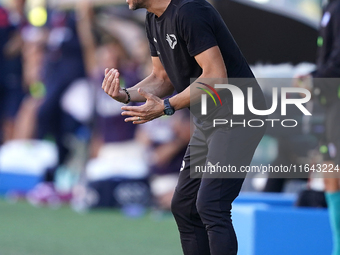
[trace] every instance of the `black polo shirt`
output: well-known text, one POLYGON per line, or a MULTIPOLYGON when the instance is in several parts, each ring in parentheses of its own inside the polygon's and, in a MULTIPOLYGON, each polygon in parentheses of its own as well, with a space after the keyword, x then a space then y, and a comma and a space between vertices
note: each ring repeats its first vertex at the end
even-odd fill
POLYGON ((249 77, 253 77, 251 70, 219 13, 206 0, 172 0, 163 14, 159 17, 152 13, 147 12, 146 21, 146 31, 150 46, 151 55, 155 57, 159 57, 171 81, 177 92, 180 92, 190 85, 190 78, 197 78, 201 75, 202 70, 194 58, 197 55, 214 46, 219 46, 226 66, 229 78, 249 77))

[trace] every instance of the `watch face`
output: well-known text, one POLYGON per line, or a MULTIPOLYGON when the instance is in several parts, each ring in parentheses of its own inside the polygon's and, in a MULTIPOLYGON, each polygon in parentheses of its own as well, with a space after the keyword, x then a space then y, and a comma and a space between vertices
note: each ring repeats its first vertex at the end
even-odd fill
POLYGON ((173 110, 175 109, 169 108, 168 108, 164 110, 165 115, 173 115, 175 111, 173 110))

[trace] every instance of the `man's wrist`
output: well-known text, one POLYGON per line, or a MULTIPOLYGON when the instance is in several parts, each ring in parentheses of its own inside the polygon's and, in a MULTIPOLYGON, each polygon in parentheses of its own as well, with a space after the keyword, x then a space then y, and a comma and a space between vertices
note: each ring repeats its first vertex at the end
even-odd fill
POLYGON ((176 106, 176 96, 169 98, 169 102, 171 105, 175 110, 176 111, 180 109, 176 106))
POLYGON ((131 102, 131 95, 130 94, 126 88, 123 88, 124 91, 126 95, 126 100, 124 100, 124 103, 127 104, 131 102))
POLYGON ((165 107, 164 101, 166 100, 162 100, 163 110, 163 114, 161 115, 165 115, 164 111, 165 107))
POLYGON ((175 112, 175 110, 173 106, 171 105, 170 100, 168 97, 167 99, 163 100, 164 108, 164 114, 170 116, 174 114, 175 112))

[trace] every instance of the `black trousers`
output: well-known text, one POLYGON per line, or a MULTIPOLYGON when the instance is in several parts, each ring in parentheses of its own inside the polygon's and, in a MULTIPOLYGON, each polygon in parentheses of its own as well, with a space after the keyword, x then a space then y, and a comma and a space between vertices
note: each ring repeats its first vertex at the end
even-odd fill
POLYGON ((201 178, 191 178, 190 173, 196 165, 203 165, 208 164, 224 166, 235 166, 238 170, 242 166, 248 166, 251 162, 255 150, 263 136, 265 131, 265 127, 259 128, 253 128, 241 126, 233 129, 223 128, 219 128, 210 133, 203 132, 198 129, 195 130, 188 147, 180 174, 178 184, 172 202, 172 210, 179 229, 182 247, 185 255, 233 255, 237 254, 237 240, 232 223, 231 216, 231 204, 238 195, 242 186, 244 180, 245 174, 241 175, 240 178, 228 178, 228 174, 224 173, 220 178, 214 178, 208 173, 203 173, 201 178))

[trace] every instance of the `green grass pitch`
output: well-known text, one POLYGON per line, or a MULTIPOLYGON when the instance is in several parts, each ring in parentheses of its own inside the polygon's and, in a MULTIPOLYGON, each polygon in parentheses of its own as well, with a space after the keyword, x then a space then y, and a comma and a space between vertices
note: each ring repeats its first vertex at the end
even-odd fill
POLYGON ((180 246, 179 236, 176 225, 172 216, 166 215, 162 220, 158 221, 153 220, 149 214, 137 219, 129 219, 124 216, 118 211, 108 210, 94 211, 84 214, 80 214, 73 212, 69 207, 63 207, 57 210, 53 210, 48 208, 35 208, 25 202, 21 202, 14 204, 9 204, 0 198, 0 255, 173 255, 182 254, 180 246))

